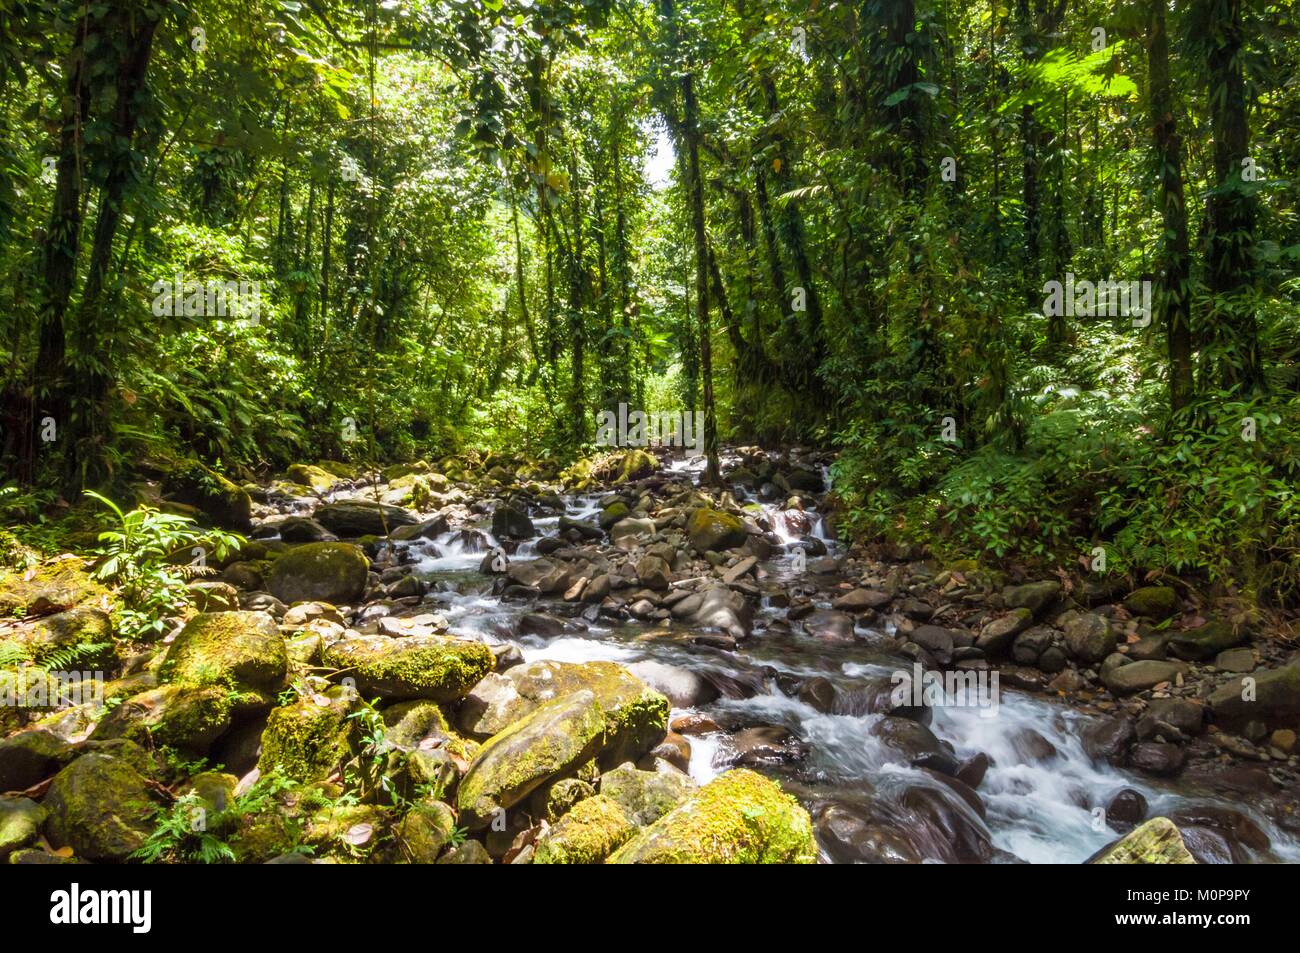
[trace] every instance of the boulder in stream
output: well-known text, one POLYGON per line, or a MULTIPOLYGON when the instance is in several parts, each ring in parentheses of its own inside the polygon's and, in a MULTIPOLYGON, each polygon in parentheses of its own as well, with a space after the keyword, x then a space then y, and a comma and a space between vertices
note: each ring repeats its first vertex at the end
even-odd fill
POLYGON ((724 773, 689 796, 680 805, 634 836, 609 858, 609 863, 738 863, 815 864, 818 854, 809 813, 770 779, 740 767, 724 773))
POLYGON ((326 647, 321 654, 324 663, 339 670, 342 675, 354 679, 357 690, 366 698, 377 696, 389 700, 422 699, 445 703, 455 701, 465 696, 495 666, 495 657, 487 645, 477 641, 433 635, 413 635, 400 637, 376 636, 347 637, 326 647))
POLYGON ((268 590, 278 599, 288 605, 298 602, 318 601, 335 604, 355 603, 364 595, 368 579, 369 563, 362 550, 354 544, 337 542, 319 542, 297 546, 279 557, 273 564, 267 579, 268 590))
POLYGON ((1196 860, 1187 848, 1177 826, 1167 818, 1157 817, 1143 823, 1119 840, 1088 860, 1089 864, 1195 864, 1196 860))

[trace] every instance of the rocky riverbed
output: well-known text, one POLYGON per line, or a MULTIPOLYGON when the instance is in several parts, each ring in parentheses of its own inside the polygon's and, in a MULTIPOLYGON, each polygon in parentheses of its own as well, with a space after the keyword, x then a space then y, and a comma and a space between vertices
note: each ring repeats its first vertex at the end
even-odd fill
POLYGON ((367 475, 336 463, 296 467, 269 485, 161 492, 249 535, 240 552, 190 587, 195 609, 154 645, 112 640, 112 593, 90 580, 75 556, 0 578, 1 642, 20 643, 34 660, 74 646, 104 646, 93 667, 110 672, 103 699, 72 706, 0 710, 0 855, 16 863, 128 860, 149 855, 161 818, 202 814, 204 835, 176 835, 170 856, 197 841, 220 859, 247 862, 375 861, 461 863, 722 862, 1271 862, 1300 860, 1295 727, 1300 716, 1300 663, 1257 616, 1197 604, 1185 588, 1082 575, 1019 579, 969 561, 945 566, 907 549, 851 550, 836 539, 824 455, 736 450, 727 455, 723 491, 700 487, 698 462, 633 451, 551 473, 503 459, 402 466, 367 475))

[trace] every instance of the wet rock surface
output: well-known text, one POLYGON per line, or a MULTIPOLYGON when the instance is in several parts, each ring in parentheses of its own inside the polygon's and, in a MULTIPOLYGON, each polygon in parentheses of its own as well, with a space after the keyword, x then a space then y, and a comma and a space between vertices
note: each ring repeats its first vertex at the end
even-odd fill
MULTIPOLYGON (((724 489, 700 487, 698 462, 637 450, 579 472, 541 474, 509 459, 479 459, 476 470, 426 465, 348 477, 306 464, 250 505, 246 522, 257 541, 192 594, 197 610, 135 662, 105 657, 116 668, 112 705, 51 707, 27 714, 0 739, 1 851, 27 850, 42 837, 88 860, 124 860, 141 847, 178 782, 150 752, 159 747, 219 760, 233 773, 204 796, 239 798, 274 776, 312 787, 226 832, 239 861, 294 863, 293 837, 307 836, 321 858, 429 863, 766 862, 1250 862, 1300 859, 1284 793, 1297 784, 1300 664, 1256 627, 1194 612, 1181 588, 1011 576, 966 559, 948 566, 911 547, 850 548, 834 537, 824 455, 739 448, 724 457, 724 489), (399 795, 351 805, 337 795, 381 776, 399 795)), ((109 617, 91 604, 110 595, 63 572, 43 621, 4 622, 30 645, 87 645, 109 617)), ((27 612, 42 593, 0 581, 27 612)), ((230 494, 223 518, 243 522, 242 501, 230 494)))

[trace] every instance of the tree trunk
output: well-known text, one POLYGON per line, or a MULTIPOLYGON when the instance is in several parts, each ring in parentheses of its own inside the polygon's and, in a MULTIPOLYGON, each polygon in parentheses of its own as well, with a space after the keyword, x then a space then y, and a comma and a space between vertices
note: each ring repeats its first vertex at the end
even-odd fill
POLYGON ((1170 411, 1177 412, 1188 405, 1192 395, 1192 347, 1190 327, 1189 244, 1182 172, 1182 141, 1177 129, 1169 72, 1169 54, 1166 27, 1166 0, 1149 0, 1147 37, 1148 49, 1148 69, 1153 135, 1159 166, 1160 193, 1164 232, 1160 255, 1162 275, 1158 298, 1166 331, 1169 366, 1170 411))
POLYGON ((40 328, 34 377, 33 410, 31 425, 34 438, 39 419, 51 416, 59 427, 66 427, 69 399, 65 380, 67 343, 65 321, 75 279, 83 220, 82 215, 84 176, 83 159, 84 129, 89 113, 89 92, 87 86, 85 52, 87 41, 93 36, 96 42, 102 42, 98 25, 91 31, 89 14, 84 12, 78 26, 78 42, 70 52, 66 68, 67 82, 61 117, 60 147, 56 165, 56 180, 51 217, 44 253, 40 328))
POLYGON ((1250 161, 1246 90, 1242 64, 1243 49, 1242 0, 1198 0, 1206 12, 1210 112, 1216 185, 1207 202, 1208 241, 1206 268, 1208 289, 1213 296, 1208 326, 1216 329, 1218 340, 1211 359, 1219 363, 1222 384, 1256 391, 1263 386, 1256 317, 1249 300, 1255 274, 1253 247, 1255 236, 1255 202, 1244 183, 1243 172, 1250 161))

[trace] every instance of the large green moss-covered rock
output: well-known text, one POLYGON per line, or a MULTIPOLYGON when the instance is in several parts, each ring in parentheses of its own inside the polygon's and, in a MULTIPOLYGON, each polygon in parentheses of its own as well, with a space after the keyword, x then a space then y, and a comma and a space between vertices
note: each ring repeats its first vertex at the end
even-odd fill
POLYGON ((1059 582, 1052 580, 1044 580, 1005 588, 1002 594, 1004 605, 1008 608, 1015 609, 1026 608, 1036 617, 1041 615, 1060 595, 1061 587, 1059 582))
POLYGON ((1167 818, 1159 817, 1147 821, 1134 829, 1090 862, 1094 864, 1196 864, 1195 859, 1184 843, 1181 834, 1175 824, 1167 818))
POLYGON ((113 601, 108 589, 92 578, 80 558, 64 557, 24 570, 0 570, 0 615, 29 614, 43 614, 82 605, 92 606, 104 610, 112 609, 113 601))
POLYGON ((262 750, 257 766, 262 776, 278 773, 298 781, 307 782, 327 777, 352 755, 352 744, 355 734, 355 721, 349 717, 355 711, 360 700, 356 692, 346 687, 338 686, 327 691, 275 709, 271 712, 262 736, 262 750))
POLYGON ((450 806, 440 801, 428 800, 413 805, 398 827, 397 836, 401 860, 421 865, 435 863, 442 852, 451 842, 456 825, 455 813, 450 806))
POLYGON ((579 690, 588 690, 594 693, 606 720, 600 755, 602 763, 612 765, 635 759, 658 743, 665 735, 670 707, 667 698, 652 689, 621 665, 606 660, 579 664, 542 660, 511 668, 501 676, 486 679, 472 690, 460 707, 459 724, 466 733, 476 737, 488 737, 496 734, 551 700, 579 690))
POLYGON ((602 862, 635 833, 636 829, 619 805, 607 797, 599 795, 582 800, 537 839, 533 861, 536 864, 593 864, 602 862))
POLYGON ((195 507, 207 516, 217 525, 242 532, 251 530, 251 499, 248 493, 230 480, 196 461, 185 461, 167 474, 162 483, 162 492, 170 499, 185 505, 195 507))
POLYGON ((288 605, 298 602, 317 601, 339 604, 356 602, 364 595, 368 577, 369 562, 360 547, 349 543, 319 542, 297 546, 278 558, 274 563, 267 578, 269 592, 288 605))
POLYGON ((444 703, 455 701, 465 696, 495 665, 495 657, 485 644, 470 640, 431 635, 392 637, 375 635, 343 639, 325 648, 322 655, 325 664, 339 670, 341 675, 354 679, 357 689, 366 697, 378 696, 385 699, 400 700, 421 698, 444 703))
POLYGON ((399 749, 412 749, 420 747, 445 751, 456 760, 467 764, 477 750, 478 745, 461 737, 452 729, 444 711, 438 704, 424 699, 395 703, 385 708, 382 714, 385 725, 385 740, 399 749))
POLYGON ((606 727, 605 718, 595 694, 589 690, 580 690, 543 704, 487 741, 479 752, 457 790, 457 805, 462 821, 473 830, 485 827, 499 811, 512 807, 541 785, 569 774, 591 759, 599 749, 606 727))
POLYGON ((692 547, 699 553, 730 549, 743 545, 749 537, 742 521, 737 517, 729 513, 704 507, 692 511, 687 523, 687 536, 692 547))
POLYGON ((625 483, 652 475, 659 465, 656 458, 643 449, 633 448, 624 453, 618 464, 618 473, 615 483, 625 483))
POLYGON ((158 672, 162 681, 193 685, 220 685, 237 690, 275 690, 282 686, 287 669, 288 657, 284 641, 273 618, 265 612, 249 611, 202 613, 191 619, 172 642, 158 672))
POLYGON ((1124 607, 1134 615, 1162 621, 1175 613, 1178 603, 1176 592, 1172 587, 1162 586, 1148 586, 1135 589, 1124 601, 1124 607))
POLYGON ((773 782, 747 769, 733 769, 712 780, 673 810, 636 835, 610 857, 609 863, 816 863, 817 855, 810 816, 803 808, 773 782))
POLYGON ((332 804, 321 809, 309 818, 303 842, 315 848, 318 854, 333 855, 343 860, 361 860, 372 854, 385 839, 386 831, 392 818, 389 809, 378 805, 364 804, 332 804))
POLYGON ((335 485, 340 482, 341 478, 319 466, 301 463, 292 465, 286 471, 287 478, 294 483, 311 488, 314 492, 323 494, 327 492, 335 485))
POLYGON ((114 706, 96 726, 91 736, 95 740, 126 738, 145 745, 173 747, 194 754, 202 755, 231 725, 232 701, 228 690, 220 686, 193 686, 169 684, 134 695, 114 706))
POLYGON ((14 851, 35 840, 46 817, 46 810, 35 802, 25 797, 0 797, 0 861, 4 860, 14 851))
POLYGON ((84 669, 98 669, 112 664, 115 660, 112 622, 107 612, 91 606, 83 605, 39 619, 11 630, 6 639, 22 647, 31 661, 40 665, 53 658, 59 659, 61 667, 84 669))
POLYGON ((103 754, 84 754, 57 774, 43 802, 48 815, 45 830, 50 843, 56 847, 71 847, 77 857, 96 862, 121 862, 142 846, 152 829, 156 807, 144 777, 125 761, 103 754))

